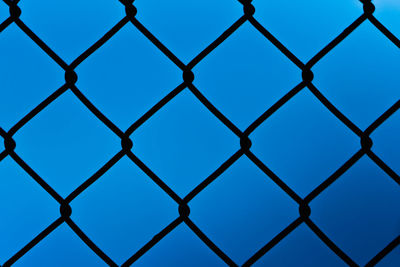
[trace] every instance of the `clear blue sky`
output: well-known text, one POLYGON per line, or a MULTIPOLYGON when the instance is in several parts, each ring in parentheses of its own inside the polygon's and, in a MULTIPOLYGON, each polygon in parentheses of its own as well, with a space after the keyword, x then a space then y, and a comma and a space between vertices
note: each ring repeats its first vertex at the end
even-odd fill
MULTIPOLYGON (((325 108, 308 89, 304 89, 250 134, 253 145, 251 151, 301 197, 305 197, 360 149, 360 139, 325 108)), ((299 216, 298 205, 249 159, 243 156, 215 181, 190 202, 191 218, 210 239, 239 265, 244 262, 299 216)), ((182 198, 240 149, 239 138, 206 109, 190 91, 185 89, 132 134, 133 152, 156 174, 182 198)), ((224 42, 194 68, 194 85, 230 120, 242 131, 301 81, 301 71, 247 21, 224 42)), ((129 159, 125 156, 94 184, 72 201, 72 219, 116 264, 122 264, 156 234, 179 216, 177 204, 129 159)), ((76 68, 78 89, 123 132, 154 105, 182 82, 182 72, 129 22, 104 45, 76 68)), ((67 91, 15 133, 16 152, 52 187, 64 198, 121 150, 120 139, 91 113, 72 92, 67 91)), ((364 265, 400 233, 400 187, 365 155, 337 181, 311 203, 311 218, 332 241, 360 265, 364 265)), ((367 21, 312 68, 315 76, 313 83, 338 109, 363 130, 400 98, 400 50, 367 21)), ((0 34, 0 127, 7 131, 30 111, 64 83, 64 71, 13 23, 0 34)), ((363 13, 362 5, 356 0, 286 0, 280 1, 254 0, 255 18, 302 61, 306 62, 363 13)), ((242 5, 234 0, 179 1, 137 0, 138 20, 186 64, 206 47, 243 14, 242 5)), ((47 0, 37 1, 21 0, 22 20, 68 64, 100 38, 125 15, 124 7, 116 0, 47 0)), ((4 262, 59 217, 59 204, 10 158, 6 157, 0 164, 0 264, 4 262)), ((225 264, 183 223, 135 263, 140 266, 221 266, 225 264)), ((64 223, 19 260, 15 266, 100 266, 105 265, 64 223)), ((347 266, 309 229, 303 224, 258 261, 258 266, 315 266, 347 266)), ((397 112, 372 134, 373 151, 400 175, 400 112, 397 112)), ((400 3, 395 0, 376 0, 376 18, 400 38, 400 3)), ((378 266, 400 266, 399 246, 378 266)), ((8 17, 8 6, 0 2, 0 22, 8 17)))

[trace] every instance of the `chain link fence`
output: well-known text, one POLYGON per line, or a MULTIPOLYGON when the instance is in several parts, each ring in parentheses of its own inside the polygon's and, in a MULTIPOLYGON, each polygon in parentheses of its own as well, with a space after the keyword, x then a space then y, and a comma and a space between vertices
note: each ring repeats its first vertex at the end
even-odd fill
MULTIPOLYGON (((2 0, 9 6, 10 16, 0 24, 0 32, 14 23, 65 71, 65 83, 7 131, 0 127, 0 135, 4 140, 4 150, 0 154, 0 161, 9 156, 60 204, 60 217, 5 262, 2 266, 11 266, 62 224, 68 225, 84 243, 109 266, 119 266, 89 238, 70 217, 72 209, 69 203, 99 179, 115 164, 123 157, 127 156, 131 160, 155 183, 179 205, 179 216, 122 264, 122 266, 130 266, 179 225, 185 224, 219 257, 229 266, 239 266, 226 254, 190 219, 190 201, 215 180, 226 170, 241 157, 247 157, 299 205, 299 216, 286 228, 270 240, 242 265, 249 266, 253 264, 293 231, 302 224, 308 226, 316 236, 344 262, 350 266, 360 266, 351 257, 331 240, 310 218, 311 210, 309 203, 313 200, 338 179, 362 157, 367 156, 400 186, 400 177, 371 150, 373 143, 370 136, 379 126, 400 108, 400 99, 363 131, 359 128, 333 105, 314 85, 312 67, 359 26, 368 20, 395 45, 400 48, 400 40, 373 16, 375 6, 368 0, 361 0, 364 12, 342 32, 306 63, 302 62, 253 17, 255 9, 250 0, 238 0, 243 6, 243 15, 186 65, 161 42, 135 17, 137 12, 132 0, 119 0, 120 4, 124 5, 126 14, 116 25, 70 64, 65 62, 20 19, 21 11, 18 5, 18 0, 2 0), (303 199, 251 152, 252 142, 248 136, 269 117, 302 90, 309 90, 334 115, 355 134, 360 138, 361 148, 342 166, 303 199), (134 131, 183 90, 188 90, 194 94, 208 110, 236 135, 240 138, 240 149, 208 177, 183 198, 176 193, 132 152, 133 143, 129 137, 134 131), (207 99, 193 84, 195 75, 191 70, 211 52, 246 22, 248 22, 295 64, 302 73, 302 81, 267 110, 243 132, 214 106, 207 99), (182 71, 184 81, 155 105, 125 131, 121 130, 87 99, 75 84, 78 78, 75 68, 111 38, 128 23, 132 24, 182 71), (92 176, 64 199, 15 152, 17 144, 12 138, 22 127, 66 91, 70 91, 100 120, 121 139, 121 150, 92 176)), ((365 266, 374 266, 400 244, 399 234, 376 255, 369 255, 369 261, 365 266)))

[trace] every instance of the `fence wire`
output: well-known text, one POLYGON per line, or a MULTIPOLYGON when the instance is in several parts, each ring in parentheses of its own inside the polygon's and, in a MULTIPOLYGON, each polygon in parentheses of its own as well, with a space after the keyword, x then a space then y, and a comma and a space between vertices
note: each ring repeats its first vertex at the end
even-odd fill
MULTIPOLYGON (((371 0, 360 0, 363 5, 363 13, 305 64, 299 59, 253 17, 255 10, 251 0, 238 0, 243 6, 243 15, 186 65, 147 29, 136 17, 137 10, 132 0, 118 0, 124 6, 126 15, 109 31, 69 65, 44 42, 20 19, 21 11, 18 0, 2 0, 9 6, 10 16, 0 24, 0 33, 14 23, 65 71, 65 83, 7 131, 0 127, 0 135, 4 140, 4 150, 0 154, 0 163, 5 157, 10 157, 60 204, 60 217, 51 224, 4 263, 4 267, 12 265, 62 224, 68 225, 83 242, 109 266, 119 266, 90 239, 71 218, 72 209, 69 203, 94 183, 125 155, 129 158, 153 181, 179 205, 179 216, 124 262, 121 266, 130 266, 179 225, 185 224, 220 258, 229 266, 239 266, 226 254, 190 219, 190 201, 215 180, 228 168, 242 156, 247 157, 270 178, 299 205, 299 216, 287 227, 270 240, 241 266, 249 266, 253 264, 299 226, 305 224, 331 250, 345 263, 351 266, 360 266, 352 258, 329 238, 310 218, 311 210, 309 203, 338 179, 362 157, 367 156, 400 186, 400 176, 381 160, 371 149, 373 143, 369 135, 400 108, 400 99, 363 131, 359 128, 333 105, 318 89, 312 82, 314 76, 311 68, 363 23, 368 20, 395 45, 400 49, 400 40, 393 34, 373 15, 375 8, 371 0), (309 90, 334 115, 355 134, 360 138, 361 148, 345 163, 303 199, 249 150, 252 145, 249 135, 269 117, 302 90, 309 90), (183 90, 190 90, 211 113, 240 138, 240 149, 208 177, 183 198, 176 193, 132 152, 133 143, 130 136, 134 131, 183 90), (215 107, 207 99, 193 84, 195 75, 191 70, 211 52, 246 22, 248 22, 295 64, 302 73, 302 81, 254 121, 246 130, 242 131, 215 107), (132 24, 182 71, 183 82, 150 109, 124 132, 120 129, 92 104, 76 86, 78 77, 74 69, 111 38, 128 23, 132 24), (121 150, 92 176, 64 199, 15 152, 16 143, 12 138, 22 127, 66 91, 71 91, 89 110, 121 139, 121 150)), ((374 266, 400 244, 399 234, 376 255, 370 255, 370 261, 364 266, 374 266)))

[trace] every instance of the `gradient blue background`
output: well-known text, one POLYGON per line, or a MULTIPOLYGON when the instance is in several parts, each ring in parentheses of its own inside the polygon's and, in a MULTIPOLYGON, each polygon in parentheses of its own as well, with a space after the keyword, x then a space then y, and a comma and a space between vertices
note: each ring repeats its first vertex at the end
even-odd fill
MULTIPOLYGON (((213 183, 190 202, 190 217, 209 238, 237 263, 241 264, 298 217, 298 206, 246 157, 242 157, 213 183)), ((303 198, 360 149, 359 139, 337 119, 307 90, 303 90, 260 126, 250 137, 253 142, 251 151, 303 198)), ((182 198, 240 148, 238 138, 209 112, 189 91, 185 90, 133 133, 133 152, 182 198)), ((101 178, 72 202, 72 219, 97 245, 117 263, 121 264, 179 215, 177 205, 125 156, 101 178)), ((247 22, 193 69, 196 86, 222 113, 243 130, 281 97, 301 81, 301 71, 247 22)), ((101 111, 121 129, 125 130, 157 102, 182 82, 182 72, 133 26, 128 24, 75 70, 79 77, 77 86, 101 111)), ((120 150, 120 140, 86 109, 71 92, 66 92, 17 132, 14 138, 17 143, 16 152, 64 198, 120 150)), ((400 187, 367 157, 363 157, 349 171, 311 203, 311 219, 344 251, 360 265, 366 263, 400 233, 400 187)), ((314 83, 330 101, 363 130, 400 98, 400 50, 366 21, 314 67, 314 83)), ((136 0, 137 18, 186 64, 242 15, 242 6, 234 0, 167 0, 136 0)), ((7 130, 64 83, 64 71, 13 23, 0 36, 0 127, 7 130)), ((254 0, 255 18, 305 63, 362 13, 362 5, 354 0, 321 1, 317 0, 254 0)), ((124 16, 124 7, 116 0, 21 0, 22 20, 69 64, 124 16)), ((59 205, 8 156, 0 164, 0 264, 6 261, 59 216, 59 205)), ((223 262, 183 223, 135 263, 139 266, 224 266, 223 262)), ((105 265, 64 223, 18 261, 14 266, 100 266, 105 265)), ((303 224, 257 262, 256 266, 347 266, 303 224)), ((400 113, 397 112, 372 134, 374 152, 400 174, 400 113)), ((399 38, 400 34, 400 2, 396 0, 376 0, 376 17, 399 38)), ((400 266, 400 250, 399 246, 377 266, 400 266)), ((0 2, 0 21, 8 17, 8 7, 0 2)))

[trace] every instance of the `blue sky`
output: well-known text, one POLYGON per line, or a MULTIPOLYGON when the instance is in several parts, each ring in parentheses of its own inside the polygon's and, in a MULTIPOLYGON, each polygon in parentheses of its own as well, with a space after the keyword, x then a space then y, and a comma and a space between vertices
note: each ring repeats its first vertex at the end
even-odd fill
MULTIPOLYGON (((250 134, 252 152, 301 197, 305 197, 361 149, 359 137, 352 132, 305 87, 250 134)), ((225 253, 238 264, 242 264, 299 216, 298 205, 247 157, 243 156, 190 202, 192 221, 225 253)), ((239 138, 211 113, 189 90, 185 89, 132 133, 133 153, 182 198, 240 149, 239 138)), ((195 87, 233 123, 243 131, 277 101, 302 81, 301 70, 249 23, 245 22, 238 30, 193 68, 195 87)), ((118 264, 122 264, 155 235, 179 216, 178 205, 125 155, 107 173, 71 202, 73 220, 99 248, 118 264)), ((76 86, 98 109, 123 132, 164 97, 182 83, 182 71, 129 22, 107 42, 77 67, 78 80, 76 86)), ((121 150, 121 140, 85 107, 71 91, 66 91, 14 134, 16 153, 60 195, 66 197, 121 150)), ((400 233, 400 193, 398 184, 367 157, 363 157, 331 186, 310 203, 312 220, 339 247, 360 265, 364 265, 400 233)), ((400 50, 367 20, 312 68, 316 88, 359 128, 364 130, 400 98, 399 77, 400 50)), ((235 0, 171 1, 136 0, 137 19, 186 65, 243 14, 242 5, 235 0)), ((7 131, 41 102, 64 84, 64 71, 15 25, 11 24, 0 35, 0 127, 7 131)), ((81 54, 125 16, 124 7, 117 1, 42 0, 38 1, 20 0, 21 20, 68 64, 81 54)), ((363 13, 362 5, 356 0, 321 1, 315 0, 294 0, 276 1, 254 0, 255 18, 294 54, 305 63, 363 13)), ((59 204, 8 156, 0 162, 0 211, 4 219, 0 220, 0 263, 3 263, 59 217, 59 204)), ((186 225, 181 224, 135 263, 139 266, 226 266, 186 225)), ((64 223, 16 262, 16 266, 99 266, 106 265, 64 223)), ((303 223, 257 262, 258 266, 292 266, 301 261, 306 266, 347 266, 303 223)), ((395 172, 400 173, 399 148, 400 116, 398 111, 372 133, 373 151, 395 172)), ((377 0, 375 16, 399 38, 400 34, 400 4, 394 0, 377 0)), ((400 260, 399 246, 378 266, 395 266, 400 260)), ((8 7, 0 2, 0 21, 7 19, 8 7)))

